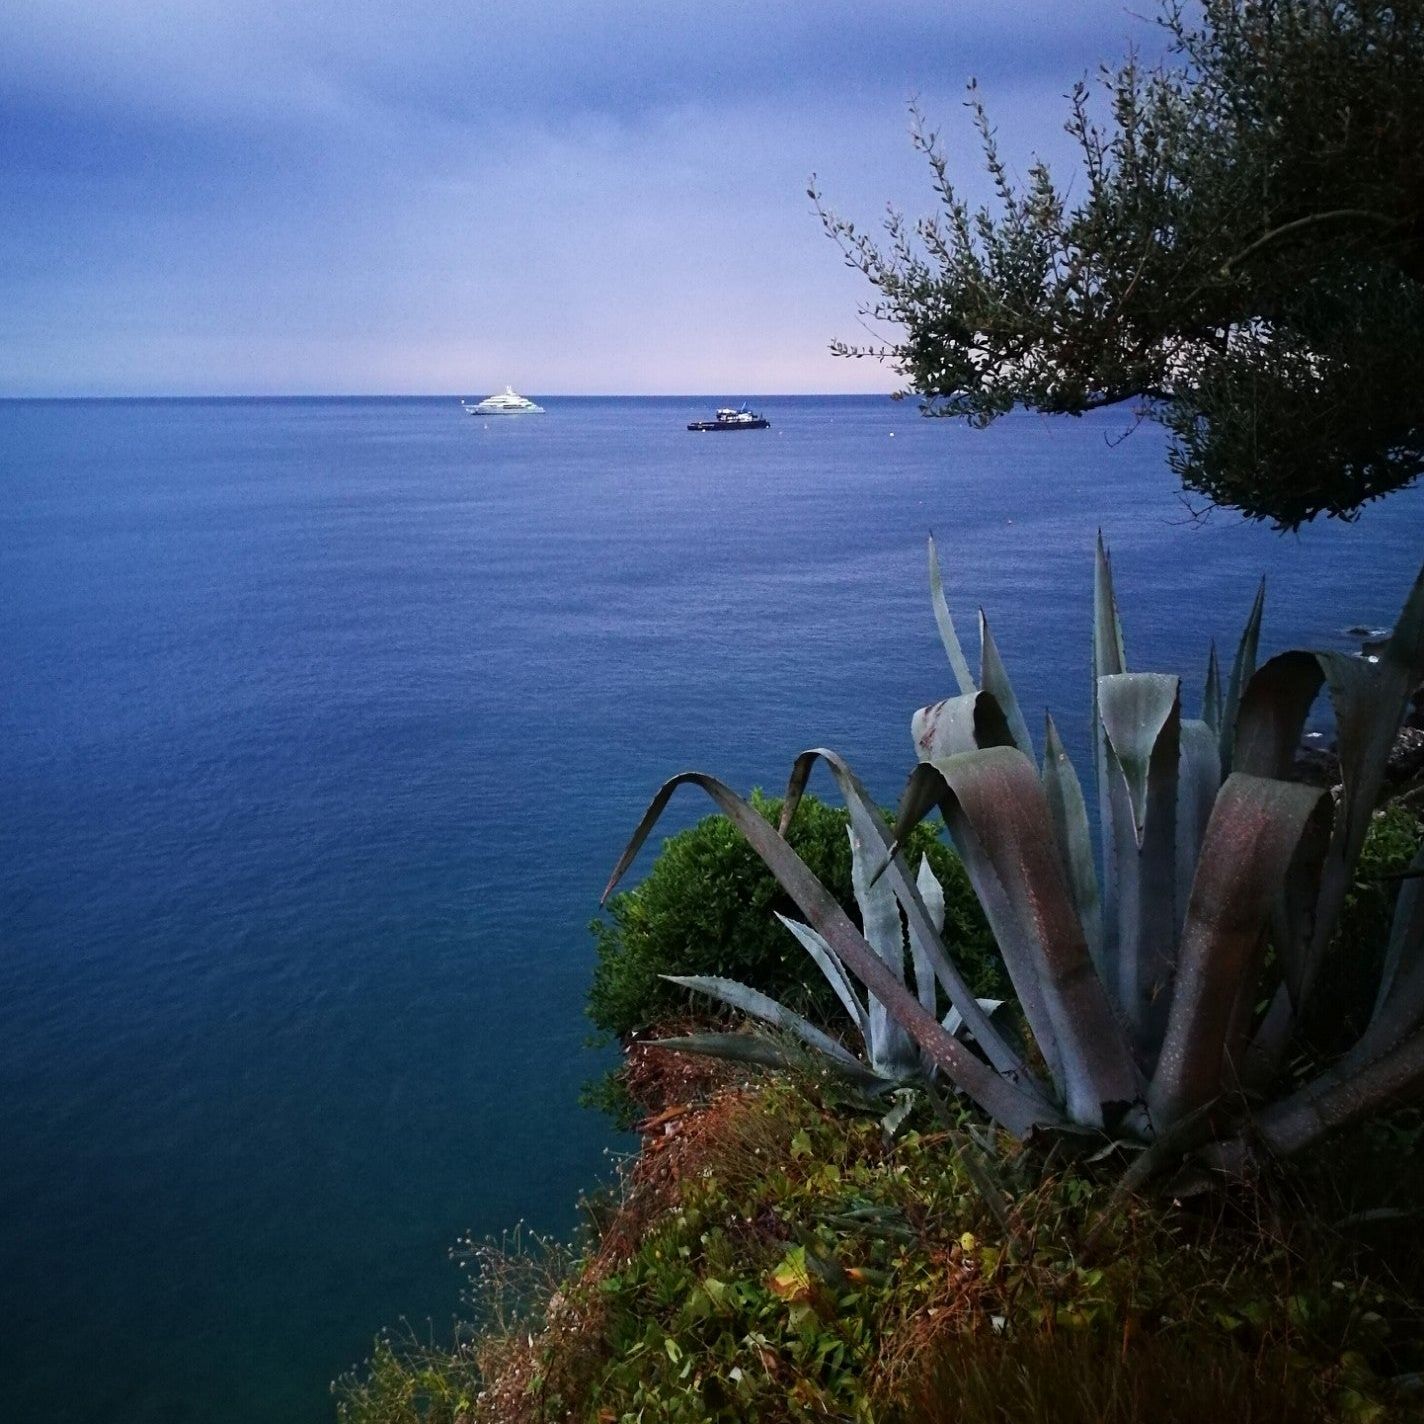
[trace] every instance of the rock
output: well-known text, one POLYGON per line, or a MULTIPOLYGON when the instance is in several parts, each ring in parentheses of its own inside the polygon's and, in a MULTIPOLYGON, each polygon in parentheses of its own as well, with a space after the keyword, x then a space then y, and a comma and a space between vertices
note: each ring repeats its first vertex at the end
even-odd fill
POLYGON ((1310 785, 1327 788, 1337 784, 1340 778, 1338 757, 1334 751, 1321 746, 1303 745, 1297 750, 1293 770, 1295 779, 1310 785))
MULTIPOLYGON (((1382 791, 1392 793, 1424 778, 1424 728, 1408 719, 1399 731, 1386 763, 1382 791)), ((1310 785, 1328 788, 1338 785, 1340 780, 1339 757, 1334 745, 1327 747, 1307 741, 1298 748, 1293 765, 1294 779, 1310 785)), ((1415 716, 1424 711, 1420 703, 1422 689, 1414 695, 1415 716)))
POLYGON ((1409 707, 1405 716, 1404 723, 1406 727, 1424 729, 1424 683, 1421 683, 1411 696, 1409 707))
POLYGON ((1424 777, 1424 728, 1406 725, 1399 732, 1386 764, 1385 781, 1386 786, 1393 789, 1405 786, 1424 777))

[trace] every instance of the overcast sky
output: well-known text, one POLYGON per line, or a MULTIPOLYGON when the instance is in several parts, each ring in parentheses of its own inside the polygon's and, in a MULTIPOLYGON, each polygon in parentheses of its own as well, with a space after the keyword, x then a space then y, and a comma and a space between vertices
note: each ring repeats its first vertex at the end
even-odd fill
POLYGON ((947 0, 944 4, 825 0, 713 4, 447 0, 12 0, 0 6, 0 395, 264 393, 483 393, 509 382, 532 393, 780 392, 893 389, 888 370, 830 357, 827 342, 860 335, 855 312, 869 290, 822 234, 804 192, 812 170, 837 210, 873 224, 889 200, 916 214, 932 206, 925 170, 907 142, 907 101, 915 94, 957 151, 955 167, 979 191, 973 142, 961 104, 965 79, 978 76, 1010 158, 1066 157, 1063 95, 1075 80, 1152 32, 1124 0, 947 0))

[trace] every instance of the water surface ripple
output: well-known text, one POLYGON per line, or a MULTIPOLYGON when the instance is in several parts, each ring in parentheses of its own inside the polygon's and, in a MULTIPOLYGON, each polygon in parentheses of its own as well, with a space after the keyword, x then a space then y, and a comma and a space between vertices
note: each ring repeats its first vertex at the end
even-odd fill
POLYGON ((1233 643, 1259 571, 1269 572, 1268 649, 1390 620, 1424 546, 1421 495, 1399 495, 1359 521, 1282 538, 1226 518, 1188 527, 1150 429, 1110 449, 1122 417, 1053 422, 1020 415, 978 434, 879 399, 765 399, 770 432, 696 437, 682 428, 719 400, 541 400, 547 417, 480 422, 449 399, 0 403, 0 643, 7 686, 0 702, 0 1341, 0 1419, 226 1424, 323 1418, 328 1380, 364 1352, 374 1330, 403 1317, 447 1328, 460 1283, 444 1252, 462 1229, 491 1233, 519 1218, 562 1233, 615 1138, 574 1097, 601 1060, 583 1049, 588 917, 620 844, 659 779, 688 765, 710 768, 740 786, 777 786, 803 746, 835 745, 891 800, 909 766, 908 713, 952 689, 926 602, 922 539, 934 527, 966 634, 982 601, 1033 724, 1051 702, 1073 747, 1084 746, 1092 534, 1101 523, 1113 545, 1133 666, 1189 671, 1194 709, 1209 638, 1233 643))

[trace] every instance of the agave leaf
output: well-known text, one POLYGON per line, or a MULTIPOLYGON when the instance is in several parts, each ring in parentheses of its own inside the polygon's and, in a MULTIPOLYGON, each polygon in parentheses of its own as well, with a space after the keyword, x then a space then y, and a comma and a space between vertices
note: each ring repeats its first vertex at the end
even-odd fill
POLYGON ((1322 868, 1313 914, 1295 917, 1310 930, 1308 942, 1292 950, 1301 968, 1296 984, 1277 993, 1253 1043, 1250 1068, 1252 1082, 1261 1082, 1272 1074, 1282 1058, 1299 1012, 1312 992, 1335 929, 1383 781, 1386 763, 1412 689, 1424 678, 1424 566, 1407 597, 1393 633, 1376 664, 1335 652, 1289 653, 1266 664, 1249 707, 1243 697, 1243 732, 1250 732, 1253 767, 1272 762, 1278 767, 1293 753, 1311 703, 1323 680, 1328 686, 1335 717, 1342 787, 1333 837, 1322 868))
MULTIPOLYGON (((1339 685, 1330 689, 1336 709, 1343 785, 1330 845, 1314 885, 1288 885, 1278 910, 1278 927, 1274 938, 1287 970, 1249 1049, 1244 1066, 1245 1085, 1259 1088, 1275 1074, 1330 942, 1358 851, 1349 854, 1349 808, 1365 798, 1347 793, 1346 786, 1358 788, 1358 776, 1365 769, 1361 742, 1352 734, 1348 753, 1339 721, 1340 704, 1370 703, 1363 682, 1370 678, 1369 665, 1359 661, 1353 670, 1338 656, 1296 650, 1273 657, 1255 673, 1242 699, 1237 727, 1236 756, 1238 768, 1251 774, 1284 778, 1290 775, 1310 708, 1322 686, 1333 676, 1339 685)), ((1368 798, 1372 806, 1379 780, 1366 774, 1366 780, 1375 782, 1368 798)), ((1367 813, 1359 832, 1361 843, 1368 820, 1367 813)))
POLYGON ((1335 713, 1342 786, 1338 856, 1334 856, 1332 884, 1322 885, 1322 902, 1330 891, 1332 902, 1323 905, 1320 914, 1328 911, 1332 932, 1341 902, 1352 877, 1383 783, 1387 761, 1402 719, 1409 694, 1422 672, 1418 669, 1407 670, 1393 665, 1384 657, 1377 666, 1339 654, 1319 654, 1335 713))
MULTIPOLYGON (((1006 1023, 1009 1017, 1008 1001, 988 998, 981 998, 977 1001, 980 1008, 990 1017, 991 1021, 996 1021, 1002 1018, 1006 1023)), ((966 1032, 962 1016, 957 1009, 951 1008, 943 1020, 945 1028, 954 1035, 961 1036, 966 1032)))
MULTIPOLYGON (((1047 1094, 1026 1065, 1021 1054, 1008 1043, 978 1009, 973 993, 942 944, 929 912, 901 854, 892 851, 891 838, 881 814, 857 776, 839 755, 823 747, 802 752, 793 767, 782 812, 782 827, 789 825, 788 808, 795 809, 816 761, 824 761, 835 778, 851 816, 853 826, 866 845, 880 844, 886 853, 884 866, 913 937, 919 937, 922 951, 930 957, 933 969, 953 1005, 960 1007, 981 1048, 993 1066, 1023 1088, 1047 1101, 1047 1094)), ((871 879, 879 880, 880 870, 871 879)))
MULTIPOLYGON (((981 642, 981 681, 984 691, 995 698, 1005 717, 1013 745, 1032 759, 1035 755, 1031 738, 1012 686, 992 635, 987 617, 981 608, 979 615, 979 627, 981 642)), ((980 742, 981 746, 990 743, 980 742)))
POLYGON ((1086 805, 1079 780, 1051 716, 1046 716, 1046 747, 1042 778, 1065 874, 1094 963, 1106 982, 1102 934, 1102 913, 1091 841, 1091 832, 1086 805))
MULTIPOLYGON (((937 997, 933 946, 927 943, 922 932, 911 923, 909 935, 917 993, 921 1004, 929 1013, 936 1013, 937 997)), ((929 863, 928 856, 922 858, 915 884, 929 917, 932 928, 942 939, 946 914, 945 892, 929 863)))
POLYGON ((1131 1029, 1135 1051, 1143 1065, 1151 1064, 1164 1031, 1179 924, 1176 896, 1176 828, 1180 733, 1179 680, 1160 674, 1128 674, 1109 675, 1099 680, 1099 703, 1106 740, 1107 798, 1103 813, 1109 834, 1109 858, 1105 869, 1115 906, 1115 1001, 1131 1029))
POLYGON ((919 760, 929 760, 978 747, 1014 744, 1014 736, 1004 712, 995 696, 987 690, 946 699, 918 710, 912 718, 911 731, 919 760))
POLYGON ((1144 841, 1148 807, 1150 771, 1161 740, 1179 720, 1179 679, 1171 675, 1145 673, 1129 673, 1102 677, 1098 684, 1100 714, 1103 727, 1128 791, 1135 840, 1140 848, 1144 841))
MULTIPOLYGON (((887 878, 871 882, 872 869, 866 847, 853 823, 848 829, 852 851, 852 889, 861 914, 864 937, 903 984, 905 973, 905 939, 896 897, 887 878)), ((892 1076, 904 1076, 913 1070, 917 1055, 908 1034, 892 1018, 886 1006, 872 995, 868 1003, 869 1033, 867 1044, 871 1066, 877 1071, 892 1076)))
POLYGON ((1382 661, 1402 675, 1411 690, 1424 678, 1424 564, 1420 570, 1402 609, 1390 639, 1383 651, 1382 661))
MULTIPOLYGON (((1283 1157, 1304 1150, 1325 1137, 1386 1106, 1417 1100, 1424 1092, 1424 1030, 1419 1030, 1386 1052, 1358 1067, 1352 1056, 1332 1066, 1289 1097, 1265 1108, 1251 1118, 1250 1137, 1274 1156, 1283 1157)), ((1243 1139, 1214 1144, 1203 1155, 1210 1164, 1238 1171, 1253 1155, 1251 1143, 1243 1139)))
POLYGON ((893 1095, 895 1102, 893 1107, 881 1118, 880 1125, 887 1142, 893 1138, 905 1121, 914 1105, 914 1093, 906 1089, 899 1089, 893 1095))
POLYGON ((1342 823, 1347 843, 1361 846, 1382 785, 1386 760, 1393 746, 1409 689, 1393 676, 1387 664, 1375 665, 1337 653, 1322 653, 1318 655, 1328 685, 1335 716, 1342 785, 1342 823))
MULTIPOLYGON (((750 1034, 732 1033, 703 1033, 649 1041, 651 1046, 782 1070, 793 1070, 804 1065, 804 1060, 765 1038, 750 1034)), ((861 1086, 875 1090, 884 1090, 893 1082, 877 1074, 853 1058, 848 1062, 829 1058, 807 1048, 804 1055, 811 1061, 850 1078, 861 1086)))
POLYGON ((1223 715, 1222 694, 1218 659, 1214 639, 1210 645, 1207 671, 1204 689, 1202 719, 1219 738, 1223 715))
POLYGON ((969 666, 956 632, 944 593, 940 566, 935 541, 931 533, 928 540, 929 577, 933 608, 941 638, 961 694, 970 696, 976 689, 969 666))
POLYGON ((1014 748, 992 748, 961 754, 916 768, 896 829, 897 840, 907 834, 929 797, 924 782, 940 777, 939 805, 998 942, 1026 1017, 1074 1122, 1100 1127, 1128 1109, 1140 1094, 1140 1082, 1101 982, 1092 970, 1083 933, 1064 880, 1048 805, 1032 762, 1014 748))
POLYGON ((1418 1026, 1424 1015, 1424 845, 1420 846, 1409 867, 1410 874, 1401 883, 1395 908, 1377 996, 1366 1038, 1372 1050, 1388 1047, 1418 1026))
POLYGON ((1258 979, 1266 925, 1285 873, 1323 793, 1316 788, 1238 773, 1228 777, 1215 801, 1191 890, 1167 1029, 1149 1093, 1149 1103, 1155 1127, 1162 1132, 1221 1093, 1227 1043, 1238 1002, 1258 979))
MULTIPOLYGON (((1332 796, 1322 796, 1316 813, 1310 820, 1280 885, 1272 911, 1269 938, 1282 970, 1282 991, 1296 1005, 1304 998, 1309 967, 1307 953, 1311 938, 1322 873, 1334 836, 1335 805, 1332 796)), ((1232 1041, 1233 1069, 1245 1066, 1248 1034, 1256 1007, 1254 996, 1244 996, 1239 1015, 1242 1041, 1232 1041)))
POLYGON ((1094 599, 1094 657, 1093 662, 1094 680, 1107 675, 1127 672, 1124 643, 1117 603, 1113 587, 1110 558, 1099 530, 1096 549, 1094 599))
POLYGON ((1218 737, 1208 722, 1185 719, 1181 722, 1177 828, 1177 846, 1176 905, 1187 906, 1199 852, 1222 780, 1220 769, 1218 737))
POLYGON ((1099 699, 1099 679, 1127 672, 1122 630, 1112 580, 1111 565, 1100 530, 1097 537, 1095 560, 1091 729, 1095 779, 1098 793, 1099 827, 1103 872, 1101 888, 1101 940, 1096 959, 1111 996, 1116 996, 1118 977, 1118 926, 1116 877, 1113 871, 1114 846, 1108 810, 1115 771, 1112 750, 1101 722, 1099 699))
POLYGON ((862 933, 887 965, 904 981, 904 938, 897 904, 891 886, 883 879, 870 884, 872 869, 869 853, 853 818, 848 830, 852 851, 852 888, 862 919, 862 933))
MULTIPOLYGON (((937 806, 941 811, 1010 974, 1010 978, 1034 1034, 1035 1040, 1061 1097, 1064 1093, 1064 1067, 1036 964, 1032 929, 1027 926, 993 861, 971 825, 957 824, 947 798, 944 768, 958 761, 988 754, 969 751, 936 763, 922 763, 911 775, 897 815, 895 833, 897 841, 937 806)), ((952 1005, 964 1012, 962 1002, 952 998, 952 1005)))
POLYGON ((1025 1137, 1038 1128, 1051 1125, 1059 1118, 1038 1093, 1007 1080, 950 1036, 934 1016, 927 1013, 879 958, 829 892, 763 816, 722 782, 701 772, 685 772, 664 783, 650 803, 615 868, 603 893, 605 901, 631 864, 674 793, 681 785, 693 785, 704 791, 741 832, 848 971, 887 1005, 949 1080, 1015 1136, 1025 1137))
POLYGON ((847 1011, 863 1040, 868 1039, 869 1029, 868 1013, 845 971, 822 936, 810 927, 777 913, 777 918, 798 940, 820 970, 847 1011))
POLYGON ((859 1060, 840 1043, 806 1019, 770 996, 734 980, 715 976, 685 976, 661 975, 663 979, 687 989, 707 995, 779 1029, 793 1033, 814 1049, 838 1061, 859 1066, 859 1060))
POLYGON ((1264 576, 1260 583, 1237 650, 1229 680, 1220 728, 1220 757, 1223 774, 1233 769, 1233 754, 1237 714, 1243 692, 1255 670, 1264 605, 1265 581, 1264 576))
POLYGON ((795 1058, 770 1040, 750 1033, 700 1033, 696 1034, 650 1040, 650 1046, 682 1052, 714 1057, 779 1069, 795 1067, 795 1058))
POLYGON ((944 888, 934 871, 926 854, 922 858, 916 881, 933 927, 937 934, 943 935, 947 910, 944 888))
POLYGON ((1235 729, 1234 768, 1252 775, 1284 779, 1290 778, 1310 708, 1325 679, 1325 671, 1317 653, 1291 650, 1271 658, 1253 674, 1240 700, 1235 729))

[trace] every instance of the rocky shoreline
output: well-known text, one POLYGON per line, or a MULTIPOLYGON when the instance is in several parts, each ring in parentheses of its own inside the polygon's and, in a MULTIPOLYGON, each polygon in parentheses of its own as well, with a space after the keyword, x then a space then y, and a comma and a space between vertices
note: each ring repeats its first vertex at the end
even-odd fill
MULTIPOLYGON (((1409 707, 1387 762, 1381 795, 1388 797, 1411 793, 1411 789, 1424 790, 1424 683, 1411 696, 1409 707)), ((1324 738, 1318 734, 1307 734, 1296 754, 1295 771, 1299 779, 1313 785, 1332 787, 1340 783, 1339 757, 1335 742, 1324 744, 1324 738)))

